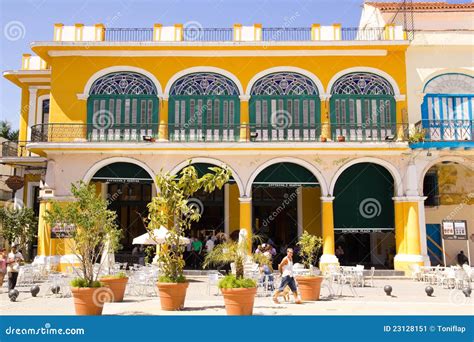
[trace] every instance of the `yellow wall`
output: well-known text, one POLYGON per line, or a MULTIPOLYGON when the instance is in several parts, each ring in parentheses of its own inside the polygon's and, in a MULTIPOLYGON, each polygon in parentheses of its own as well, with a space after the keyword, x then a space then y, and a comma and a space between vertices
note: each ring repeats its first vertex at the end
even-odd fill
MULTIPOLYGON (((19 141, 27 141, 27 127, 29 119, 29 107, 30 93, 27 86, 22 87, 21 96, 20 120, 19 123, 19 141)), ((43 89, 39 89, 36 93, 36 102, 39 97, 50 93, 50 90, 43 89)), ((39 112, 37 107, 34 114, 35 118, 34 122, 36 122, 36 114, 39 112)))
POLYGON ((241 229, 240 228, 240 221, 239 214, 240 216, 239 201, 239 190, 237 184, 230 184, 228 188, 229 190, 229 233, 230 235, 233 231, 241 229))
POLYGON ((303 220, 303 230, 307 231, 311 234, 321 237, 322 236, 321 219, 321 191, 319 187, 315 188, 301 188, 302 192, 303 220))
POLYGON ((27 129, 28 121, 29 99, 29 92, 27 88, 22 88, 21 95, 20 121, 19 122, 19 141, 26 141, 27 139, 27 129))
MULTIPOLYGON (((392 47, 379 47, 388 50, 387 56, 380 57, 370 56, 329 56, 247 57, 137 57, 130 58, 122 57, 57 57, 51 58, 52 73, 51 88, 51 107, 50 122, 86 122, 86 100, 79 100, 76 94, 82 94, 86 83, 93 74, 105 68, 120 65, 124 65, 142 68, 153 74, 161 84, 163 89, 174 74, 187 68, 199 66, 210 66, 224 69, 234 74, 240 80, 245 91, 249 80, 259 72, 274 67, 290 66, 305 69, 315 74, 321 81, 325 89, 333 76, 338 72, 345 69, 355 67, 373 67, 384 71, 392 76, 397 83, 402 94, 406 93, 405 78, 405 47, 396 46, 392 47)), ((404 102, 398 102, 397 105, 405 106, 404 102)), ((357 47, 357 49, 367 49, 367 47, 357 47)))

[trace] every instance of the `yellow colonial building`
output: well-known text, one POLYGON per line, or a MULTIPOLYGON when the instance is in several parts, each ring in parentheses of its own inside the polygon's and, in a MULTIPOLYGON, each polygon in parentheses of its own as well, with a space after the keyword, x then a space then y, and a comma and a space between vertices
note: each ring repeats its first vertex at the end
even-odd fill
MULTIPOLYGON (((426 231, 424 176, 431 167, 441 161, 457 162, 449 166, 459 173, 460 165, 472 167, 472 88, 466 90, 456 119, 471 133, 453 138, 434 136, 439 130, 439 118, 421 116, 422 105, 411 105, 420 99, 418 89, 433 82, 430 77, 411 88, 406 75, 412 76, 407 59, 413 41, 404 27, 390 21, 378 26, 365 24, 358 28, 345 28, 338 24, 297 28, 266 28, 259 24, 218 29, 156 24, 148 29, 109 28, 102 25, 55 25, 51 41, 31 43, 32 53, 23 56, 21 69, 4 72, 4 76, 22 89, 19 154, 2 157, 2 162, 15 166, 25 179, 23 191, 17 191, 18 201, 31 205, 39 201, 38 261, 65 265, 74 261, 62 234, 44 223, 42 216, 51 201, 70 201, 70 184, 82 180, 95 183, 98 191, 118 214, 124 256, 131 250, 133 238, 145 232, 141 217, 146 216, 146 205, 156 192, 155 175, 165 170, 176 174, 191 162, 202 174, 211 166, 228 165, 234 176, 223 190, 197 196, 193 200, 202 210, 202 220, 194 225, 190 235, 205 236, 221 231, 231 234, 241 229, 264 236, 279 250, 295 245, 299 235, 305 230, 323 237, 324 246, 320 264, 356 264, 408 271, 410 266, 430 263, 426 231), (409 141, 410 131, 425 123, 424 142, 412 146, 409 141), (338 260, 334 252, 340 245, 346 253, 338 260), (422 145, 441 143, 446 139, 457 146, 422 145)), ((472 66, 468 67, 459 80, 472 87, 472 66)), ((473 183, 457 184, 462 193, 473 183)), ((378 12, 382 18, 383 8, 364 8, 378 12)), ((442 64, 436 74, 442 75, 442 64)))

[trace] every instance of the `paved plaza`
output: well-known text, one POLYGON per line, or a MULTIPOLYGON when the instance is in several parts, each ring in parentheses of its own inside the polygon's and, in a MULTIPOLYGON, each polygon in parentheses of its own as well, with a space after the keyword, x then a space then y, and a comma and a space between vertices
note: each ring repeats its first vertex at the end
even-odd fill
MULTIPOLYGON (((374 287, 355 288, 359 297, 354 297, 348 287, 343 288, 343 295, 329 298, 327 288, 322 289, 321 300, 317 302, 306 302, 301 305, 294 304, 291 299, 291 303, 274 304, 270 296, 259 295, 256 299, 254 307, 254 315, 474 315, 474 308, 472 298, 466 298, 459 289, 447 289, 440 286, 434 286, 434 293, 431 298, 426 295, 424 289, 427 284, 409 279, 392 278, 374 279, 374 287), (388 283, 393 287, 392 296, 387 296, 382 289, 388 283)), ((209 291, 207 277, 190 277, 191 284, 188 289, 184 310, 172 312, 161 311, 158 297, 144 297, 126 296, 123 303, 105 303, 103 315, 225 315, 224 301, 222 295, 216 295, 217 289, 214 285, 211 289, 211 295, 209 291)), ((4 286, 0 295, 0 315, 74 315, 73 299, 69 297, 64 298, 46 292, 46 285, 42 285, 40 294, 34 299, 29 292, 29 287, 19 287, 20 295, 17 302, 10 302, 4 286)))

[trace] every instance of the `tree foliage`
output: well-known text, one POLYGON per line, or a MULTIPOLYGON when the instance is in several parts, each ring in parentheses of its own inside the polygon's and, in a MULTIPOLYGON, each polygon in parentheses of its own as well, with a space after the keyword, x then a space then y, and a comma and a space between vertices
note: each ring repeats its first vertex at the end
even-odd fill
POLYGON ((306 231, 304 231, 302 235, 301 235, 297 244, 299 247, 299 254, 305 267, 309 269, 312 264, 313 266, 317 254, 322 246, 322 238, 311 234, 306 231))
POLYGON ((10 141, 18 141, 19 134, 19 130, 13 130, 10 123, 9 122, 5 120, 1 120, 0 123, 0 137, 4 138, 10 141))
POLYGON ((70 189, 75 201, 68 202, 52 202, 50 209, 46 211, 45 218, 46 222, 53 227, 57 225, 65 227, 72 225, 76 228, 71 233, 71 239, 67 239, 73 252, 80 262, 80 275, 86 282, 88 287, 93 287, 98 278, 100 272, 100 268, 94 271, 94 266, 99 260, 100 256, 104 253, 106 248, 110 248, 108 252, 113 252, 117 250, 119 246, 120 231, 117 228, 116 220, 117 214, 113 211, 108 209, 108 202, 99 195, 97 196, 94 185, 88 185, 81 181, 77 185, 73 184, 70 189))
POLYGON ((212 172, 199 177, 196 168, 190 164, 182 170, 178 175, 172 175, 169 173, 163 173, 157 176, 158 195, 148 204, 149 214, 147 228, 153 239, 153 230, 163 226, 168 227, 169 231, 165 243, 158 251, 158 260, 164 279, 170 282, 180 282, 184 281, 183 271, 185 263, 183 256, 184 250, 184 246, 180 244, 180 237, 183 237, 186 231, 190 229, 192 222, 197 222, 200 218, 200 214, 196 207, 188 205, 189 199, 197 192, 201 190, 210 193, 216 189, 221 189, 229 180, 231 176, 231 171, 226 167, 215 167, 209 168, 212 172))
POLYGON ((38 225, 38 219, 35 215, 33 208, 18 208, 11 205, 0 209, 0 218, 1 222, 0 231, 1 235, 11 244, 15 242, 19 244, 21 250, 27 255, 26 250, 27 251, 30 244, 33 243, 37 235, 38 225))

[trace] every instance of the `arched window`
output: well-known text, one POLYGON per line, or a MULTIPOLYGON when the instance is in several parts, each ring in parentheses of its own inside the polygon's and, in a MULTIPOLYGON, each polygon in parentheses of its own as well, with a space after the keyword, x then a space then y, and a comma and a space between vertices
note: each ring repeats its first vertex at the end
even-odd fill
POLYGON ((424 88, 425 95, 422 105, 422 122, 425 129, 430 140, 472 140, 473 131, 474 109, 474 77, 465 74, 455 73, 446 74, 440 75, 428 81, 424 88))
POLYGON ((386 137, 394 134, 396 130, 396 112, 394 94, 391 84, 384 78, 376 74, 364 72, 355 72, 344 75, 335 82, 331 90, 330 110, 331 116, 331 124, 333 139, 342 136, 352 141, 365 140, 382 140, 386 137))
POLYGON ((207 72, 187 74, 175 81, 170 90, 169 124, 170 140, 177 141, 231 141, 238 140, 239 134, 238 126, 240 121, 239 90, 233 81, 220 74, 207 72))
POLYGON ((135 72, 115 72, 106 75, 98 79, 92 84, 88 100, 88 131, 90 140, 141 140, 143 135, 156 135, 158 128, 158 103, 157 90, 154 84, 150 79, 143 75, 135 72))
POLYGON ((320 134, 320 102, 318 90, 316 84, 309 78, 303 75, 293 72, 279 72, 266 75, 255 82, 251 90, 250 109, 250 117, 251 131, 255 133, 256 140, 264 141, 275 140, 315 140, 320 134))

